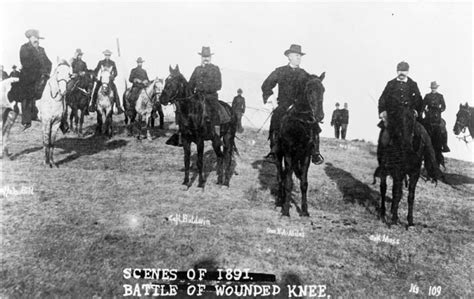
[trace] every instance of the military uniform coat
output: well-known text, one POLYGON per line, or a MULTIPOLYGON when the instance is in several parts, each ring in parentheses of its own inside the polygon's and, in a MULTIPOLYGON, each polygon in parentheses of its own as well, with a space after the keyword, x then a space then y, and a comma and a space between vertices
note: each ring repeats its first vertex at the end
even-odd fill
POLYGON ((340 110, 341 116, 341 124, 348 124, 349 120, 349 111, 346 109, 342 109, 340 110))
POLYGON ((387 111, 387 114, 395 113, 397 111, 403 106, 405 105, 412 109, 416 110, 421 117, 422 107, 422 98, 416 82, 411 79, 412 78, 407 78, 407 82, 400 81, 396 78, 388 82, 380 98, 379 97, 378 108, 379 114, 384 111, 387 111))
POLYGON ((149 80, 146 70, 145 71, 142 67, 138 67, 138 65, 136 68, 132 69, 129 78, 129 82, 132 82, 130 83, 135 84, 133 80, 138 79, 142 81, 148 80, 146 81, 150 81, 149 80))
POLYGON ((244 114, 245 112, 246 107, 245 102, 245 98, 240 95, 235 96, 232 103, 232 109, 237 113, 239 113, 244 114))
POLYGON ((435 92, 437 93, 430 93, 426 94, 423 100, 423 109, 424 111, 427 106, 428 108, 429 109, 439 109, 440 112, 444 112, 446 108, 446 106, 444 98, 442 94, 435 92))
POLYGON ((78 74, 81 72, 85 72, 89 69, 87 69, 87 64, 82 60, 76 58, 74 59, 73 60, 71 64, 73 74, 78 74))
POLYGON ((111 66, 111 81, 113 81, 118 74, 118 73, 115 62, 109 59, 104 59, 100 61, 99 61, 94 71, 96 75, 100 71, 101 67, 110 68, 111 66))
POLYGON ((309 75, 304 69, 298 67, 293 69, 289 64, 275 69, 263 83, 261 87, 265 104, 267 100, 273 93, 273 89, 278 83, 278 96, 277 100, 278 104, 288 107, 293 103, 295 99, 300 98, 304 95, 304 91, 305 85, 308 79, 309 75))

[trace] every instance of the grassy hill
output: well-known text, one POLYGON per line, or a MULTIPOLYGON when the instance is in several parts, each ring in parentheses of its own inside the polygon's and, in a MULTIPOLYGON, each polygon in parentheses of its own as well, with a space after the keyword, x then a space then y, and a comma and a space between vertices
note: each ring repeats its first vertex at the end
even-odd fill
MULTIPOLYGON (((11 145, 12 161, 2 161, 1 166, 3 191, 9 189, 34 188, 29 194, 1 196, 2 264, 0 275, 0 297, 39 297, 107 298, 124 295, 123 284, 138 282, 123 278, 123 268, 163 268, 185 270, 195 267, 216 268, 250 268, 251 272, 275 274, 278 284, 324 284, 330 296, 359 297, 413 296, 409 292, 411 284, 417 284, 421 296, 428 296, 429 286, 440 286, 443 298, 473 296, 473 236, 474 164, 448 158, 446 174, 447 180, 436 185, 419 180, 415 203, 415 227, 406 230, 404 226, 388 227, 378 219, 379 192, 378 185, 372 185, 372 175, 376 166, 375 145, 361 141, 342 141, 322 138, 321 148, 327 163, 309 168, 309 218, 299 217, 294 204, 289 218, 282 218, 274 205, 276 185, 275 166, 261 161, 268 149, 267 133, 248 129, 236 141, 241 156, 235 158, 235 172, 229 188, 216 185, 215 157, 208 143, 205 152, 206 187, 200 190, 195 181, 189 190, 181 185, 184 175, 182 149, 164 145, 170 130, 154 131, 158 137, 152 141, 141 141, 125 135, 122 125, 116 124, 116 135, 110 140, 92 136, 79 138, 72 134, 60 137, 56 151, 57 170, 44 167, 40 126, 37 122, 23 134, 18 124, 13 128, 11 145), (193 215, 209 221, 210 225, 173 223, 171 215, 193 215), (305 236, 288 236, 268 233, 278 229, 297 230, 305 236), (374 241, 376 235, 398 240, 398 244, 374 241)), ((405 224, 407 203, 405 190, 399 213, 405 224)), ((299 188, 294 189, 295 206, 300 206, 299 188)), ((92 125, 95 117, 89 116, 86 124, 92 125)), ((210 293, 202 298, 214 297, 210 293)))

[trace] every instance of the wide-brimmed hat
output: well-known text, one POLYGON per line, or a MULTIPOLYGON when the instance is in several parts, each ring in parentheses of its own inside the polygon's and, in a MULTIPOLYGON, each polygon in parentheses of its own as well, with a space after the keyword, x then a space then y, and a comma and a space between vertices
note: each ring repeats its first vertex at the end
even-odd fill
POLYGON ((432 83, 431 81, 430 87, 431 89, 435 89, 439 87, 440 85, 436 83, 438 82, 434 81, 432 83))
POLYGON ((38 30, 34 29, 30 29, 26 31, 25 34, 26 37, 29 38, 33 36, 39 39, 44 39, 44 37, 41 37, 38 30))
POLYGON ((407 62, 403 61, 397 64, 397 71, 409 71, 409 64, 407 62))
POLYGON ((138 57, 136 61, 138 63, 142 63, 145 61, 141 58, 143 57, 138 57))
POLYGON ((336 107, 340 106, 340 103, 338 102, 337 101, 335 105, 336 107))
POLYGON ((287 49, 284 53, 285 57, 286 56, 291 53, 296 53, 301 55, 305 55, 306 54, 302 52, 301 46, 296 44, 292 44, 289 49, 287 49))
POLYGON ((12 69, 16 69, 18 67, 16 65, 12 65, 12 69))
POLYGON ((105 55, 109 55, 108 56, 112 55, 112 52, 109 50, 107 49, 103 51, 104 56, 105 55))
POLYGON ((210 47, 207 47, 203 46, 201 52, 199 53, 197 53, 203 57, 208 57, 212 55, 214 55, 214 53, 211 53, 210 47))
POLYGON ((243 93, 243 90, 240 88, 238 88, 237 93, 243 93))
POLYGON ((80 48, 76 49, 75 53, 77 54, 75 55, 83 55, 84 54, 80 48))

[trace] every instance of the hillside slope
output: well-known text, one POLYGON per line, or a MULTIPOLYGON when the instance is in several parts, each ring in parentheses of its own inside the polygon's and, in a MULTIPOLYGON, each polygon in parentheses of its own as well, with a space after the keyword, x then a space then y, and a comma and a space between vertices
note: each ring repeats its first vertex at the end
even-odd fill
MULTIPOLYGON (((23 297, 91 297, 95 295, 105 298, 123 295, 123 284, 132 283, 123 277, 123 268, 170 268, 186 270, 195 266, 208 268, 250 268, 251 272, 274 273, 280 284, 324 284, 331 296, 355 297, 408 296, 411 284, 418 284, 421 295, 428 296, 429 286, 441 286, 441 298, 472 297, 473 283, 473 236, 474 164, 448 158, 446 175, 449 183, 434 184, 420 180, 417 190, 414 215, 416 227, 407 230, 402 226, 388 228, 376 216, 380 197, 378 185, 371 184, 376 162, 374 145, 358 141, 343 142, 332 139, 322 139, 321 148, 327 162, 320 166, 311 166, 309 172, 309 218, 300 217, 293 205, 290 218, 282 218, 274 205, 276 167, 261 160, 269 148, 265 133, 247 129, 236 141, 241 157, 236 157, 235 174, 229 188, 216 185, 215 157, 208 143, 205 153, 206 187, 200 190, 195 181, 189 190, 181 184, 183 177, 182 149, 164 145, 170 131, 155 131, 157 138, 151 142, 126 136, 121 125, 116 125, 116 135, 110 140, 92 136, 80 139, 72 134, 60 137, 56 152, 57 170, 43 166, 40 126, 37 122, 23 134, 18 124, 13 128, 11 145, 12 161, 2 161, 2 189, 34 188, 29 194, 1 196, 2 261, 0 295, 23 297), (194 215, 211 223, 207 225, 172 222, 170 215, 194 215), (305 236, 288 236, 268 233, 278 229, 296 230, 305 236), (377 235, 399 240, 398 244, 374 241, 377 235)), ((400 218, 406 223, 406 196, 400 204, 400 218)), ((300 206, 299 188, 294 188, 295 203, 300 206)), ((88 116, 87 124, 92 125, 94 117, 88 116)))

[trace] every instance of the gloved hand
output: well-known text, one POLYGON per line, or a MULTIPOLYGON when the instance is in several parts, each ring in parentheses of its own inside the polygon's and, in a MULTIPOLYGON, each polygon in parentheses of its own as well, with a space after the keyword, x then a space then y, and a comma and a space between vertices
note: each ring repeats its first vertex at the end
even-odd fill
POLYGON ((379 119, 382 119, 383 120, 387 118, 387 112, 385 111, 381 112, 379 115, 379 119))

